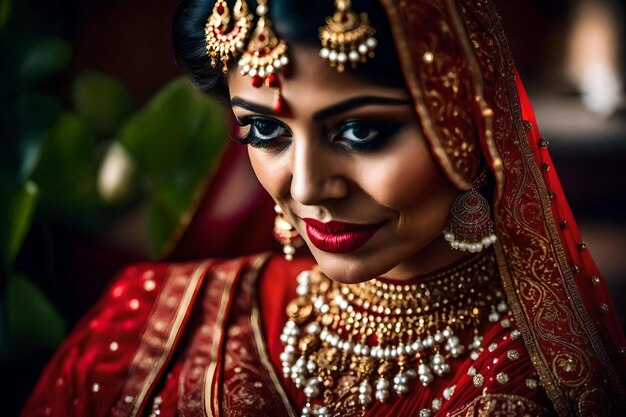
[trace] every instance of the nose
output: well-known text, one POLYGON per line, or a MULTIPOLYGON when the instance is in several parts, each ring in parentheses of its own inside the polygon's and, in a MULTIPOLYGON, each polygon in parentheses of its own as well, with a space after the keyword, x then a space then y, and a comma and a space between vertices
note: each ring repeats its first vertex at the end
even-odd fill
POLYGON ((296 201, 304 205, 319 205, 325 201, 345 198, 349 192, 349 183, 345 171, 345 164, 340 155, 324 143, 306 140, 300 141, 295 140, 293 145, 292 166, 291 197, 296 201))

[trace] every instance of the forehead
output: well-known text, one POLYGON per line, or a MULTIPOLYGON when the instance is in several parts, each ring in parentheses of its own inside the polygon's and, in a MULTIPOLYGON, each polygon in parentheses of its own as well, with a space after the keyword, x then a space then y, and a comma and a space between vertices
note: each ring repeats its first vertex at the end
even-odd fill
MULTIPOLYGON (((281 93, 293 109, 298 112, 305 112, 314 111, 326 104, 331 104, 337 101, 356 96, 369 95, 404 98, 408 96, 404 89, 378 85, 356 76, 348 70, 340 74, 327 63, 319 57, 319 48, 301 45, 294 45, 289 48, 289 53, 292 70, 288 78, 281 75, 281 93)), ((236 97, 271 107, 276 97, 276 89, 266 87, 256 88, 252 86, 250 77, 242 76, 238 71, 234 70, 228 81, 231 98, 236 97)))

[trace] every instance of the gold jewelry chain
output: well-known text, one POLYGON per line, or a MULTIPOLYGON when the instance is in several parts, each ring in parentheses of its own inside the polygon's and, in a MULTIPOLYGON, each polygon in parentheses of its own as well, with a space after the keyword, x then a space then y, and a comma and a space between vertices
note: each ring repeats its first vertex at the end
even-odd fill
POLYGON ((298 277, 297 297, 287 307, 288 320, 280 337, 285 347, 280 357, 284 375, 303 389, 308 401, 302 412, 303 416, 331 416, 338 396, 353 396, 352 404, 363 412, 375 401, 387 402, 393 394, 401 395, 407 393, 416 380, 424 386, 430 385, 435 378, 451 371, 449 361, 469 353, 474 360, 482 349, 478 329, 485 318, 496 323, 508 309, 496 278, 497 268, 493 251, 488 251, 444 271, 420 278, 418 283, 396 284, 380 279, 352 285, 336 283, 317 270, 303 272, 298 277), (458 334, 470 331, 471 342, 464 346, 458 334))

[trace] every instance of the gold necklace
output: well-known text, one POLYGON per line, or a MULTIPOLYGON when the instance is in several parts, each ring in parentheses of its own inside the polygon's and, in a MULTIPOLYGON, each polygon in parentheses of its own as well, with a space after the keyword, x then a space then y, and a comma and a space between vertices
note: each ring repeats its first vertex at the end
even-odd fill
POLYGON ((351 285, 336 283, 325 276, 317 269, 302 272, 298 277, 297 297, 287 305, 288 320, 280 337, 285 347, 280 356, 284 375, 304 391, 308 401, 302 411, 303 416, 333 416, 337 397, 352 395, 353 410, 364 412, 375 401, 386 402, 394 395, 404 395, 418 382, 427 387, 434 379, 450 372, 449 360, 469 353, 472 359, 476 358, 481 350, 482 338, 477 331, 486 316, 490 322, 497 322, 508 309, 498 283, 495 256, 491 250, 444 270, 421 278, 415 283, 394 283, 381 279, 351 285), (469 331, 473 336, 469 344, 463 345, 459 336, 462 332, 466 336, 469 331))

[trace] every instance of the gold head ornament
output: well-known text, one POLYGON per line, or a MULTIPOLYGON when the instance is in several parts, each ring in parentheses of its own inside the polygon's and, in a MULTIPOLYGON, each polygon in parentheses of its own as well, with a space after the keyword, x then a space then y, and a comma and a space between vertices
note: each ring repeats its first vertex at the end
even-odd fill
POLYGON ((218 0, 215 4, 212 12, 208 19, 205 29, 205 35, 207 52, 211 60, 211 64, 213 68, 217 68, 220 61, 225 74, 228 69, 228 63, 234 56, 242 52, 245 48, 248 37, 252 24, 252 17, 244 0, 237 0, 234 6, 233 11, 235 22, 231 26, 231 15, 226 1, 222 0, 218 0))
POLYGON ((242 75, 248 76, 252 78, 252 85, 256 87, 260 87, 265 83, 270 87, 278 87, 278 80, 276 75, 279 71, 284 70, 289 63, 287 52, 288 48, 287 43, 283 40, 278 38, 272 29, 272 25, 267 15, 269 11, 267 4, 267 0, 259 0, 256 12, 259 18, 255 29, 249 43, 238 64, 242 75))
POLYGON ((370 25, 368 16, 365 12, 359 14, 352 10, 350 0, 335 0, 336 12, 326 19, 326 25, 320 28, 320 38, 322 45, 319 55, 340 73, 344 71, 348 64, 354 69, 358 63, 363 63, 374 56, 374 51, 377 45, 374 28, 370 25))

